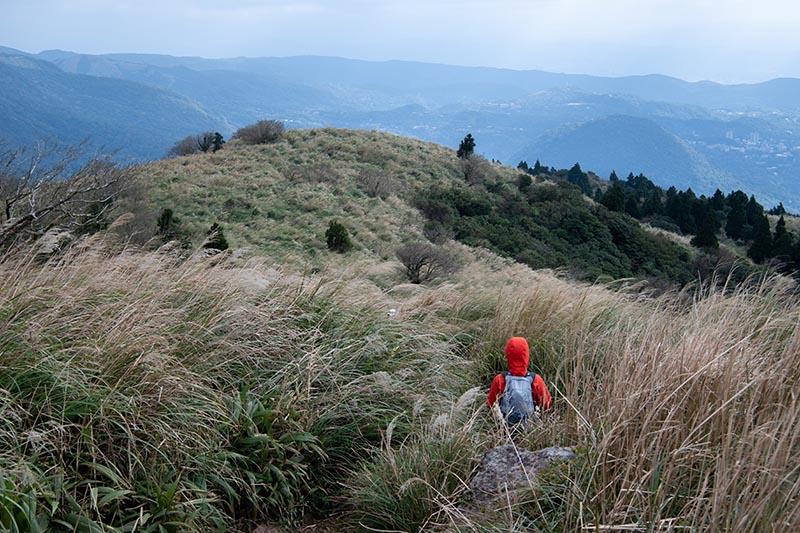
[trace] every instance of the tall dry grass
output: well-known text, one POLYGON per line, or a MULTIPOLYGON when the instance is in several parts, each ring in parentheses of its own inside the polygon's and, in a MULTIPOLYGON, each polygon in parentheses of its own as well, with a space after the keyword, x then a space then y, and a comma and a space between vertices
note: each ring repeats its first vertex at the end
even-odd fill
POLYGON ((685 293, 642 302, 595 287, 578 287, 552 278, 501 299, 487 338, 487 349, 477 350, 478 368, 498 366, 502 343, 510 334, 527 336, 531 344, 533 365, 551 384, 558 407, 544 425, 529 435, 526 444, 531 447, 556 444, 577 446, 584 460, 568 468, 571 481, 562 480, 555 523, 552 510, 544 513, 531 503, 526 511, 539 524, 558 523, 558 530, 719 531, 788 531, 800 529, 800 424, 796 384, 800 373, 800 308, 791 283, 772 277, 752 281, 735 289, 710 285, 696 292, 687 306, 685 293))
POLYGON ((244 528, 249 520, 268 519, 296 525, 310 505, 324 511, 337 501, 346 477, 380 448, 386 427, 394 420, 397 439, 404 439, 412 427, 412 414, 429 416, 464 391, 460 383, 443 383, 440 376, 454 372, 458 361, 450 357, 448 336, 418 322, 393 321, 370 306, 344 306, 336 303, 346 281, 284 273, 259 260, 247 263, 225 256, 178 261, 167 253, 124 249, 97 239, 43 265, 31 255, 6 255, 0 263, 0 403, 0 530, 71 530, 202 531, 244 528))
POLYGON ((0 508, 0 530, 165 531, 246 530, 251 520, 274 520, 295 526, 310 507, 338 517, 345 530, 364 528, 403 531, 616 531, 790 531, 798 528, 798 360, 800 309, 792 286, 778 278, 761 279, 735 289, 715 286, 653 299, 564 281, 553 275, 486 259, 468 264, 455 278, 426 288, 392 285, 390 271, 364 262, 340 264, 340 257, 314 276, 285 271, 262 260, 245 261, 227 255, 178 261, 166 253, 145 253, 94 240, 45 265, 26 255, 6 255, 0 263, 0 508), (532 369, 543 375, 555 397, 556 409, 517 443, 532 449, 552 445, 573 445, 581 457, 543 476, 524 500, 487 517, 464 514, 460 505, 468 480, 484 449, 509 439, 481 404, 490 380, 505 365, 502 348, 511 335, 526 335, 532 348, 532 369), (385 315, 388 305, 399 309, 395 318, 385 315))

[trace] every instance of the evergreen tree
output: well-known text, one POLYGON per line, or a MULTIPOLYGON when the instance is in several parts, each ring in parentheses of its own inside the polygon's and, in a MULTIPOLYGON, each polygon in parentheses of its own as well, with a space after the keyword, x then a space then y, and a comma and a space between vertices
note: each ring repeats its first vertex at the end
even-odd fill
POLYGON ((461 142, 458 149, 457 156, 462 159, 466 159, 473 154, 476 144, 474 139, 470 132, 465 137, 461 142))
POLYGON ((623 212, 625 209, 625 193, 623 188, 618 181, 608 188, 600 201, 601 204, 611 211, 623 212))
POLYGON ((348 251, 352 248, 352 242, 345 226, 335 220, 329 221, 329 226, 325 234, 327 246, 329 250, 344 253, 348 251))
POLYGON ((525 160, 522 160, 517 166, 517 168, 526 172, 527 172, 531 169, 525 160))
POLYGON ((773 246, 772 255, 785 264, 784 271, 793 269, 794 265, 792 259, 792 252, 794 245, 794 235, 786 229, 786 223, 782 214, 776 224, 775 231, 773 235, 773 246))
POLYGON ((719 228, 719 221, 715 211, 709 206, 703 212, 696 236, 691 240, 691 244, 699 248, 712 249, 716 250, 719 246, 719 242, 717 236, 717 232, 719 228))
POLYGON ((755 262, 759 263, 772 256, 773 241, 768 218, 763 214, 754 221, 752 236, 752 243, 746 254, 755 262))
POLYGON ((665 207, 665 212, 680 228, 682 232, 692 234, 697 234, 697 222, 692 212, 692 208, 696 199, 692 190, 682 191, 677 191, 673 186, 667 192, 667 199, 665 207))
POLYGON ((197 143, 198 147, 201 152, 206 153, 213 148, 214 144, 214 134, 211 132, 204 132, 197 137, 197 143))
POLYGON ((213 153, 222 148, 225 143, 223 137, 219 132, 215 132, 211 142, 212 144, 211 148, 213 153))
POLYGON ((175 217, 172 209, 168 208, 164 208, 157 220, 157 233, 165 242, 173 240, 177 237, 179 220, 175 217))
POLYGON ((714 210, 720 213, 724 211, 725 207, 725 194, 719 189, 717 189, 711 199, 711 205, 714 210))
POLYGON ((537 159, 533 168, 533 175, 537 175, 541 173, 547 173, 547 168, 541 165, 539 160, 537 159))
POLYGON ((642 216, 647 216, 661 214, 663 210, 663 206, 661 198, 661 189, 654 189, 646 195, 642 208, 642 216))
POLYGON ((779 204, 771 209, 769 210, 769 214, 774 215, 783 215, 787 214, 787 212, 785 208, 782 203, 783 202, 779 202, 779 204))
POLYGON ((748 228, 745 228, 744 235, 744 239, 752 239, 753 235, 752 232, 758 220, 759 219, 764 216, 764 211, 762 206, 758 203, 753 195, 751 195, 746 207, 746 211, 747 227, 748 225, 750 230, 748 233, 748 228))
POLYGON ((739 203, 735 203, 731 208, 727 216, 727 219, 725 227, 725 232, 731 239, 742 239, 747 221, 746 205, 739 203))
POLYGON ((228 249, 229 245, 224 235, 223 229, 216 221, 211 227, 207 233, 208 237, 203 245, 203 248, 220 250, 221 251, 228 249))
POLYGON ((635 194, 628 194, 625 203, 625 212, 632 217, 637 219, 641 217, 641 211, 640 211, 638 199, 635 194))
POLYGON ((613 184, 619 181, 619 179, 615 171, 613 169, 609 177, 609 181, 613 184))
POLYGON ((517 179, 517 185, 520 191, 526 191, 532 184, 532 179, 530 175, 526 173, 527 174, 520 174, 517 179))
POLYGON ((569 171, 567 175, 567 180, 572 183, 578 186, 584 194, 591 195, 591 187, 587 176, 581 169, 580 165, 576 162, 574 166, 569 171))

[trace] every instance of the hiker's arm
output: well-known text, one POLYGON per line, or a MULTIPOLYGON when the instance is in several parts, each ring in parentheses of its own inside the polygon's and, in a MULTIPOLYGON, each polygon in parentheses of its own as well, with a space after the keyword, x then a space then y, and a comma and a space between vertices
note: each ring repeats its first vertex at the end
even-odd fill
POLYGON ((493 380, 491 384, 489 392, 487 398, 487 405, 491 408, 497 401, 498 397, 502 392, 505 388, 505 380, 503 374, 498 374, 493 380))
POLYGON ((534 403, 543 410, 551 409, 552 405, 552 397, 542 377, 537 374, 532 384, 532 391, 534 403))

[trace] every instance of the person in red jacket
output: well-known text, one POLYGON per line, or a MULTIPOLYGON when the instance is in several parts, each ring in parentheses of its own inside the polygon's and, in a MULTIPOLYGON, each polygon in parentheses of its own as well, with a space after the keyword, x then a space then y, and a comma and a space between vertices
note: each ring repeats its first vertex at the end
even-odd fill
MULTIPOLYGON (((509 380, 514 380, 514 377, 523 378, 528 375, 529 355, 529 347, 525 338, 519 337, 512 337, 506 345, 505 350, 508 366, 509 380)), ((552 408, 552 397, 542 377, 536 374, 532 375, 531 386, 532 399, 535 406, 542 411, 552 408)), ((487 405, 492 409, 502 398, 503 394, 506 390, 506 376, 502 372, 493 379, 487 398, 487 405)), ((509 413, 503 413, 506 417, 509 413)))

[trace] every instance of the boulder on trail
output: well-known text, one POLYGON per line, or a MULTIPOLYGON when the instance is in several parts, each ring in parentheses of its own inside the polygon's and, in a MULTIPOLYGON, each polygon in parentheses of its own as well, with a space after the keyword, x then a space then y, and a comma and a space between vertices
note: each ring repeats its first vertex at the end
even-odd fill
POLYGON ((554 462, 573 459, 577 457, 571 448, 561 447, 552 447, 534 451, 528 450, 511 445, 503 445, 488 450, 484 455, 476 474, 469 485, 472 505, 480 509, 491 507, 496 503, 513 501, 518 492, 533 483, 538 473, 554 462))

